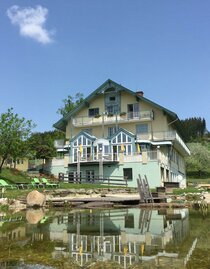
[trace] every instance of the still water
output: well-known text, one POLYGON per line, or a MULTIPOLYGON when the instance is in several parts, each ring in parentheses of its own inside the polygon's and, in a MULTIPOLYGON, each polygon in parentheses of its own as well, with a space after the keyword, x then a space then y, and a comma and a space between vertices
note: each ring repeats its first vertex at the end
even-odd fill
POLYGON ((198 269, 206 268, 210 269, 210 216, 209 212, 203 212, 185 209, 170 209, 150 210, 135 208, 127 209, 101 210, 42 211, 43 210, 31 210, 11 215, 0 214, 0 268, 30 269, 79 268, 130 268, 134 269, 141 268, 194 268, 198 269))

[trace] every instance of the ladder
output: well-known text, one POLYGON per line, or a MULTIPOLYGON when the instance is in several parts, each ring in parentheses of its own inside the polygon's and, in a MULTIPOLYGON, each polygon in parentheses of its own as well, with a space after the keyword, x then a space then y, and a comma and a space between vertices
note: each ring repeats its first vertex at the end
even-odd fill
POLYGON ((148 180, 145 174, 144 178, 141 178, 140 173, 139 176, 137 179, 137 181, 138 189, 140 197, 140 202, 143 203, 154 203, 154 200, 151 192, 149 186, 148 180))

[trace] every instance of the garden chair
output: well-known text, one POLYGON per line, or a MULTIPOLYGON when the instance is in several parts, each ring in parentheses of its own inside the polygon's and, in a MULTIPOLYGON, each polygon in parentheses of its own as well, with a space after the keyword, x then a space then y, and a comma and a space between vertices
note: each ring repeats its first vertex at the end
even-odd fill
POLYGON ((45 223, 47 221, 48 217, 49 216, 44 216, 40 221, 41 224, 45 223))
POLYGON ((33 178, 33 181, 31 181, 32 186, 34 187, 38 187, 38 188, 42 187, 43 189, 44 185, 41 181, 40 183, 40 180, 37 178, 33 178))
POLYGON ((0 179, 0 186, 1 188, 12 189, 17 189, 18 188, 15 184, 11 184, 7 183, 4 179, 0 179))
POLYGON ((46 187, 57 187, 60 185, 57 183, 51 183, 45 178, 43 178, 41 179, 43 183, 44 183, 46 187))

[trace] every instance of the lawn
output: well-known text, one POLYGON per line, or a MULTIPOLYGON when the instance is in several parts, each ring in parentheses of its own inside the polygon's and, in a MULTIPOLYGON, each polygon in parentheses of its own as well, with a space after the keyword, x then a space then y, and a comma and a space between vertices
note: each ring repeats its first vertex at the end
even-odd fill
POLYGON ((30 183, 30 177, 28 176, 23 172, 21 172, 15 169, 3 168, 1 173, 0 174, 0 178, 4 179, 9 183, 30 183))
MULTIPOLYGON (((30 183, 32 179, 24 173, 18 171, 14 169, 4 168, 3 170, 2 168, 2 173, 0 174, 0 178, 1 178, 5 179, 8 183, 12 184, 23 183, 30 183)), ((112 186, 97 184, 89 183, 83 184, 75 184, 63 182, 60 182, 59 185, 59 189, 96 189, 115 188, 126 188, 124 187, 120 187, 112 186)), ((0 189, 0 194, 1 196, 6 197, 10 199, 16 199, 22 197, 26 197, 28 193, 34 189, 34 188, 30 187, 29 189, 11 189, 13 190, 6 189, 3 195, 2 196, 1 191, 0 189)), ((46 188, 35 188, 41 192, 46 189, 50 190, 54 189, 58 189, 58 188, 44 187, 46 188)))

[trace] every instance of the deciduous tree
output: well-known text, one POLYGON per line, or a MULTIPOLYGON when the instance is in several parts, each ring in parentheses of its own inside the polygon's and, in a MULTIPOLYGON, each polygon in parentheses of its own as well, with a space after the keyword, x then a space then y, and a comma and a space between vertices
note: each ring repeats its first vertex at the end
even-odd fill
POLYGON ((29 139, 28 142, 30 146, 31 151, 35 152, 34 153, 33 157, 37 159, 42 159, 43 161, 43 165, 45 159, 50 159, 56 156, 56 150, 54 146, 54 141, 57 139, 64 139, 65 136, 64 133, 60 132, 55 130, 56 131, 48 131, 41 133, 42 132, 33 133, 29 139))
POLYGON ((23 155, 27 153, 26 152, 28 148, 26 146, 27 140, 31 133, 31 131, 35 126, 35 124, 30 120, 26 120, 23 116, 22 118, 18 116, 19 115, 13 112, 13 108, 9 108, 6 112, 1 114, 0 117, 0 155, 1 159, 0 166, 0 173, 2 169, 2 167, 6 159, 11 158, 11 159, 19 157, 23 157, 23 155))
POLYGON ((76 97, 73 97, 70 95, 69 94, 67 98, 63 100, 63 105, 62 107, 58 109, 57 113, 63 115, 61 116, 65 116, 67 114, 76 107, 84 100, 83 95, 82 93, 78 93, 74 96, 76 97))
POLYGON ((186 158, 186 167, 188 171, 193 171, 198 172, 199 176, 201 176, 202 172, 204 172, 209 169, 210 169, 210 151, 209 151, 207 146, 205 146, 200 143, 189 143, 188 146, 190 148, 191 154, 190 156, 186 158))

